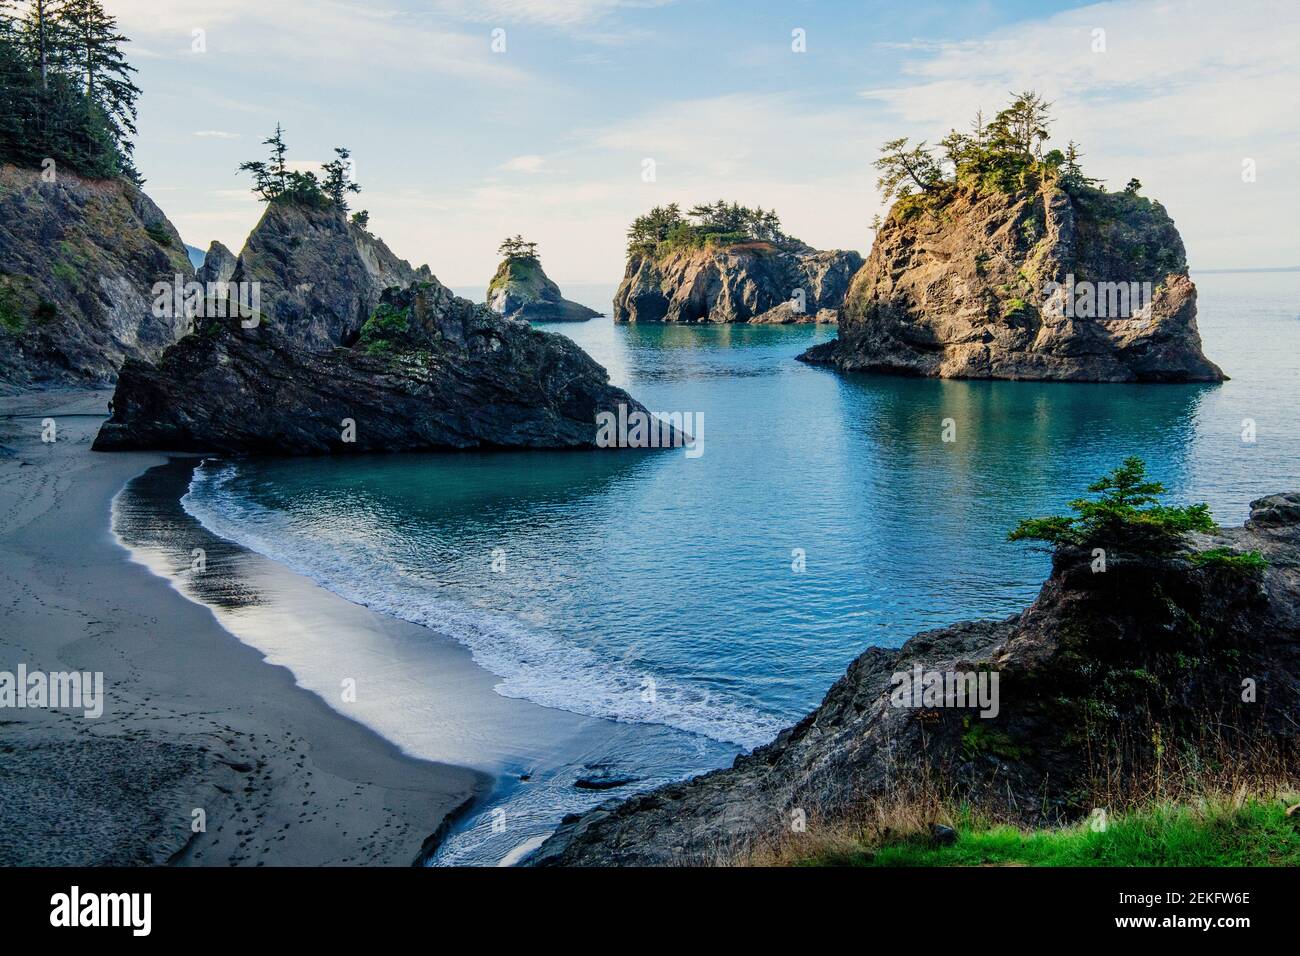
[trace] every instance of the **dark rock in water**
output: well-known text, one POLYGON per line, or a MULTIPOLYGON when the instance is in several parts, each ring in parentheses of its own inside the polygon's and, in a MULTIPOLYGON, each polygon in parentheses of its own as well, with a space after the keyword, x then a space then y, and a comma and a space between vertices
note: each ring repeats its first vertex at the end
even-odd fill
POLYGON ((1223 372, 1203 355, 1196 323, 1196 290, 1188 274, 1183 242, 1162 205, 1129 193, 1106 193, 1087 187, 1064 188, 1050 180, 1038 188, 1009 193, 962 186, 933 209, 918 204, 915 196, 898 202, 878 232, 868 260, 854 278, 840 314, 838 340, 812 348, 800 358, 808 362, 829 364, 841 370, 952 378, 1032 379, 1101 382, 1210 382, 1223 380, 1223 372))
POLYGON ((1105 573, 1094 573, 1090 551, 1059 549, 1050 576, 1032 606, 1007 620, 967 622, 916 635, 900 649, 870 648, 852 663, 815 711, 730 767, 599 808, 561 826, 529 860, 536 865, 631 865, 712 862, 779 839, 796 811, 803 811, 809 830, 876 795, 895 794, 909 781, 934 772, 960 795, 1032 823, 1085 817, 1090 745, 1121 740, 1125 766, 1149 767, 1161 746, 1169 750, 1212 727, 1235 747, 1272 746, 1294 761, 1300 706, 1300 492, 1254 501, 1246 525, 1197 540, 1198 547, 1260 552, 1269 565, 1256 574, 1192 561, 1109 554, 1105 573), (913 706, 898 694, 919 674, 946 674, 998 676, 995 713, 983 718, 979 707, 913 706), (1250 700, 1242 700, 1245 678, 1253 681, 1250 700))
POLYGON ((935 844, 942 846, 948 846, 955 845, 958 839, 958 835, 956 830, 948 826, 940 824, 933 824, 931 827, 931 837, 935 844))
POLYGON ((126 358, 152 359, 179 337, 181 324, 168 315, 154 315, 155 283, 193 280, 194 271, 180 236, 164 214, 139 188, 123 180, 87 180, 59 167, 47 183, 41 171, 0 164, 0 388, 48 385, 110 385, 126 358))
POLYGON ((260 312, 264 321, 288 344, 319 350, 352 345, 386 288, 434 278, 426 265, 417 270, 391 252, 385 244, 331 205, 323 207, 292 201, 271 201, 240 252, 232 282, 259 282, 260 312))
POLYGON ((863 262, 858 252, 841 250, 817 251, 801 244, 782 247, 762 240, 719 246, 674 249, 665 254, 633 253, 614 301, 615 322, 747 323, 834 322, 852 278, 863 262))
POLYGON ((504 319, 451 293, 434 278, 387 292, 351 348, 320 352, 293 343, 270 323, 245 330, 237 319, 208 321, 167 351, 156 364, 131 360, 124 366, 113 401, 113 413, 93 445, 98 450, 153 448, 200 451, 298 454, 466 448, 595 448, 598 412, 645 408, 608 382, 607 372, 569 339, 504 319))
POLYGON ((636 777, 620 772, 603 764, 589 765, 584 769, 591 771, 576 779, 574 786, 579 789, 592 790, 605 790, 618 788, 636 782, 636 777))
POLYGON ((563 321, 582 321, 601 315, 597 311, 563 298, 559 288, 544 272, 537 258, 516 257, 503 260, 487 289, 487 307, 506 318, 528 321, 546 322, 563 321))
POLYGON ((234 274, 237 264, 237 259, 233 253, 220 242, 214 240, 210 245, 205 255, 203 263, 197 270, 196 280, 205 284, 213 282, 222 283, 230 281, 234 274))

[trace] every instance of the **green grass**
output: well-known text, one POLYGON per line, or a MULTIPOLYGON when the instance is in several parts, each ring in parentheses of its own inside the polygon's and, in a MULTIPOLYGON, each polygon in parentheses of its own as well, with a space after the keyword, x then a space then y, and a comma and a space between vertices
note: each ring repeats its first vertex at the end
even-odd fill
POLYGON ((1193 563, 1203 566, 1218 567, 1242 573, 1252 573, 1261 571, 1269 565, 1259 551, 1236 552, 1228 548, 1215 548, 1192 553, 1190 557, 1193 563))
POLYGON ((80 276, 76 267, 70 263, 61 261, 54 264, 51 269, 53 274, 67 284, 73 286, 78 286, 80 283, 80 276))
POLYGON ((1112 818, 1105 830, 1094 830, 1088 821, 1071 827, 1027 831, 1005 825, 983 825, 966 821, 957 825, 958 839, 952 846, 937 846, 927 835, 890 840, 868 850, 832 852, 801 861, 801 865, 910 866, 961 866, 1006 865, 1087 867, 1102 866, 1300 866, 1300 814, 1288 817, 1284 803, 1250 800, 1238 808, 1220 800, 1202 806, 1160 805, 1112 818))

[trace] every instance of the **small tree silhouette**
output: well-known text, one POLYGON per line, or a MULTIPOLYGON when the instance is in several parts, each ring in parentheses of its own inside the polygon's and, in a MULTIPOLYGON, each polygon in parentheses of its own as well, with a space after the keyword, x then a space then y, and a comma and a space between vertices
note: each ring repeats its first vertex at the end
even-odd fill
POLYGON ((499 247, 498 252, 505 260, 520 260, 538 262, 537 243, 524 240, 522 235, 517 234, 513 237, 507 237, 499 247))

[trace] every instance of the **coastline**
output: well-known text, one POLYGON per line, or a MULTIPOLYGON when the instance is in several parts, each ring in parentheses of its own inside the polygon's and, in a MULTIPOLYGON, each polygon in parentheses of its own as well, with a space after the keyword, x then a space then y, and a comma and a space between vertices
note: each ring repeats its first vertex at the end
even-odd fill
POLYGON ((293 675, 226 631, 208 608, 188 598, 129 556, 110 531, 110 504, 125 484, 168 458, 153 453, 93 454, 89 445, 105 416, 108 390, 57 390, 0 397, 0 575, 6 595, 0 638, 0 670, 103 672, 104 715, 90 720, 77 711, 32 708, 0 710, 0 864, 87 865, 173 864, 190 865, 409 865, 423 859, 456 817, 489 792, 493 780, 481 770, 418 759, 298 685, 293 675), (42 420, 57 423, 57 442, 41 442, 42 420))

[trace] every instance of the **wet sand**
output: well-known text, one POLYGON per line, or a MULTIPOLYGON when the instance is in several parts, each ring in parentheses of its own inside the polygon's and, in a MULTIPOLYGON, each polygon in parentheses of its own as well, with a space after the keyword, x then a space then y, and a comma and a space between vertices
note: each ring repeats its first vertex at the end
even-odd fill
POLYGON ((293 675, 223 629, 210 609, 192 601, 126 553, 110 530, 110 501, 129 480, 168 460, 160 454, 92 454, 90 444, 107 411, 105 391, 55 391, 0 397, 0 670, 104 672, 105 699, 103 717, 88 719, 76 710, 0 708, 0 864, 90 865, 172 863, 195 865, 409 865, 423 855, 430 839, 493 787, 490 775, 467 768, 415 758, 297 684, 293 675), (50 417, 58 425, 57 442, 42 443, 42 421, 50 417))

